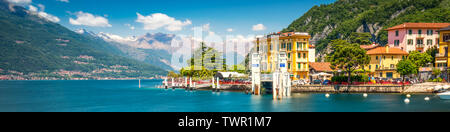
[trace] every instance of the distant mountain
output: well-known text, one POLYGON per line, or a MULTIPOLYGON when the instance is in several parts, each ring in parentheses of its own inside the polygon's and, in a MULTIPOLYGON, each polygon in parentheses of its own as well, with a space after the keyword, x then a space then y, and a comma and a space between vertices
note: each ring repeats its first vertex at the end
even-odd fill
POLYGON ((309 32, 313 37, 312 42, 317 44, 316 47, 320 56, 323 57, 323 55, 329 51, 329 47, 328 43, 332 40, 340 38, 343 39, 348 39, 348 38, 352 32, 366 32, 372 34, 372 41, 383 44, 387 44, 387 32, 383 29, 407 22, 450 22, 450 0, 337 0, 336 2, 326 5, 315 6, 312 8, 302 16, 290 24, 283 32, 296 31, 300 31, 309 32))
POLYGON ((171 50, 171 42, 175 35, 169 34, 158 33, 152 34, 148 33, 144 35, 138 37, 134 36, 128 37, 123 37, 116 35, 108 33, 101 32, 97 34, 91 32, 84 29, 80 29, 75 31, 77 33, 101 39, 109 43, 110 46, 118 49, 122 52, 123 56, 141 61, 150 64, 160 67, 167 70, 174 70, 170 63, 172 55, 171 50))
POLYGON ((44 78, 48 77, 57 78, 112 78, 135 77, 147 77, 166 74, 166 70, 162 69, 158 67, 131 59, 126 58, 121 49, 113 46, 109 43, 101 39, 78 34, 78 33, 87 34, 93 33, 82 30, 74 32, 56 23, 51 22, 34 14, 22 7, 18 6, 14 6, 5 0, 0 0, 0 79, 6 75, 25 77, 25 79, 36 78, 44 78))

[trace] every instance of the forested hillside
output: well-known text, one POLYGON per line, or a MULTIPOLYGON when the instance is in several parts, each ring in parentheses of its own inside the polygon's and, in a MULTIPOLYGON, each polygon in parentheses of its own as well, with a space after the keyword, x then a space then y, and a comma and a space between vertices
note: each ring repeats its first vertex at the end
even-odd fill
POLYGON ((138 77, 160 75, 165 74, 166 71, 154 66, 130 59, 119 56, 120 52, 118 49, 111 46, 106 42, 101 40, 87 37, 76 33, 58 24, 46 20, 19 6, 12 6, 5 0, 0 0, 0 75, 6 75, 26 77, 27 80, 33 77, 45 77, 66 78, 76 77, 80 78, 103 77, 138 77))
POLYGON ((407 22, 450 22, 450 0, 339 0, 334 3, 327 5, 322 5, 313 7, 306 13, 287 27, 283 32, 293 31, 308 32, 313 36, 313 43, 315 43, 319 53, 325 53, 330 41, 336 39, 348 39, 353 32, 364 32, 372 34, 371 41, 372 41, 382 44, 387 44, 387 32, 383 29, 407 22))

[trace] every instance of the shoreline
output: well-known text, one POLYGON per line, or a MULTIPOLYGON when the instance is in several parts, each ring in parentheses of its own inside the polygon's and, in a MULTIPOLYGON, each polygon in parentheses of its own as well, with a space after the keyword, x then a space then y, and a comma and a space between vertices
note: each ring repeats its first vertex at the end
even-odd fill
MULTIPOLYGON (((449 83, 435 83, 427 82, 429 83, 424 83, 411 85, 407 85, 403 86, 399 85, 349 85, 351 86, 343 85, 328 85, 324 86, 320 85, 307 85, 293 86, 292 93, 392 93, 409 94, 407 93, 421 94, 419 93, 428 94, 437 93, 437 91, 432 89, 437 86, 449 85, 449 83)), ((60 81, 127 81, 148 80, 163 80, 161 79, 106 79, 96 80, 93 79, 89 80, 0 80, 0 81, 60 81)), ((229 87, 224 87, 219 90, 222 91, 241 92, 245 93, 248 89, 252 88, 248 86, 237 88, 232 88, 232 86, 227 86, 229 87)), ((207 90, 212 91, 212 88, 202 87, 204 88, 198 88, 195 90, 207 90)), ((182 89, 181 87, 176 89, 182 89)))

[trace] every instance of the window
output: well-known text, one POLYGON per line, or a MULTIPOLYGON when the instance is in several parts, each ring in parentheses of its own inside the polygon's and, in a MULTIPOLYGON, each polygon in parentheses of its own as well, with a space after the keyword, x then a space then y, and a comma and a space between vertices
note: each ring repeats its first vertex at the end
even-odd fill
POLYGON ((395 33, 395 36, 399 36, 399 32, 398 29, 395 33))
POLYGON ((289 51, 292 50, 292 43, 288 43, 288 49, 289 51))
POLYGON ((379 59, 377 55, 376 58, 377 61, 379 59))
POLYGON ((378 65, 376 65, 376 69, 378 69, 378 65))
POLYGON ((301 64, 299 63, 297 63, 297 68, 300 69, 301 69, 301 64))
POLYGON ((408 45, 413 45, 413 39, 408 39, 408 45))
POLYGON ((291 65, 292 64, 288 63, 288 69, 291 69, 291 65))
POLYGON ((291 54, 289 52, 288 54, 288 58, 291 58, 291 54))
POLYGON ((307 58, 306 53, 303 53, 303 58, 307 58))
POLYGON ((383 73, 380 73, 380 77, 383 77, 383 73))
POLYGON ((399 46, 400 42, 399 40, 394 40, 394 46, 397 47, 399 46))
POLYGON ((433 35, 433 30, 427 30, 427 35, 433 35))
POLYGON ((299 53, 297 53, 297 58, 301 58, 301 54, 299 53))
POLYGON ((394 60, 394 56, 393 57, 392 55, 391 60, 394 60))
POLYGON ((417 39, 417 45, 423 45, 423 39, 417 39))
POLYGON ((383 56, 384 60, 386 60, 386 56, 383 56))
POLYGON ((432 39, 428 39, 427 41, 427 45, 432 45, 433 41, 432 39))
POLYGON ((413 33, 411 29, 409 30, 408 31, 409 36, 410 35, 414 34, 413 33))
POLYGON ((450 38, 450 34, 448 33, 444 34, 443 35, 443 42, 449 42, 450 38))
POLYGON ((422 30, 419 29, 418 32, 419 36, 420 35, 422 34, 422 30))
POLYGON ((371 65, 369 65, 369 70, 371 70, 371 65))

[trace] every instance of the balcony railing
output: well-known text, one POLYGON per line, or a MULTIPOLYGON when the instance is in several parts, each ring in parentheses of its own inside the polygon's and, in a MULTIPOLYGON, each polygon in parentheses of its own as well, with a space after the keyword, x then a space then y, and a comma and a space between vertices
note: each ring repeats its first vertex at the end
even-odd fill
POLYGON ((297 48, 297 51, 308 51, 308 48, 297 48))
POLYGON ((438 53, 437 52, 436 57, 447 57, 448 55, 444 53, 438 53))
POLYGON ((424 48, 424 44, 419 44, 415 46, 417 47, 415 48, 424 48))
POLYGON ((394 67, 380 67, 375 70, 396 70, 396 69, 395 65, 394 67))

